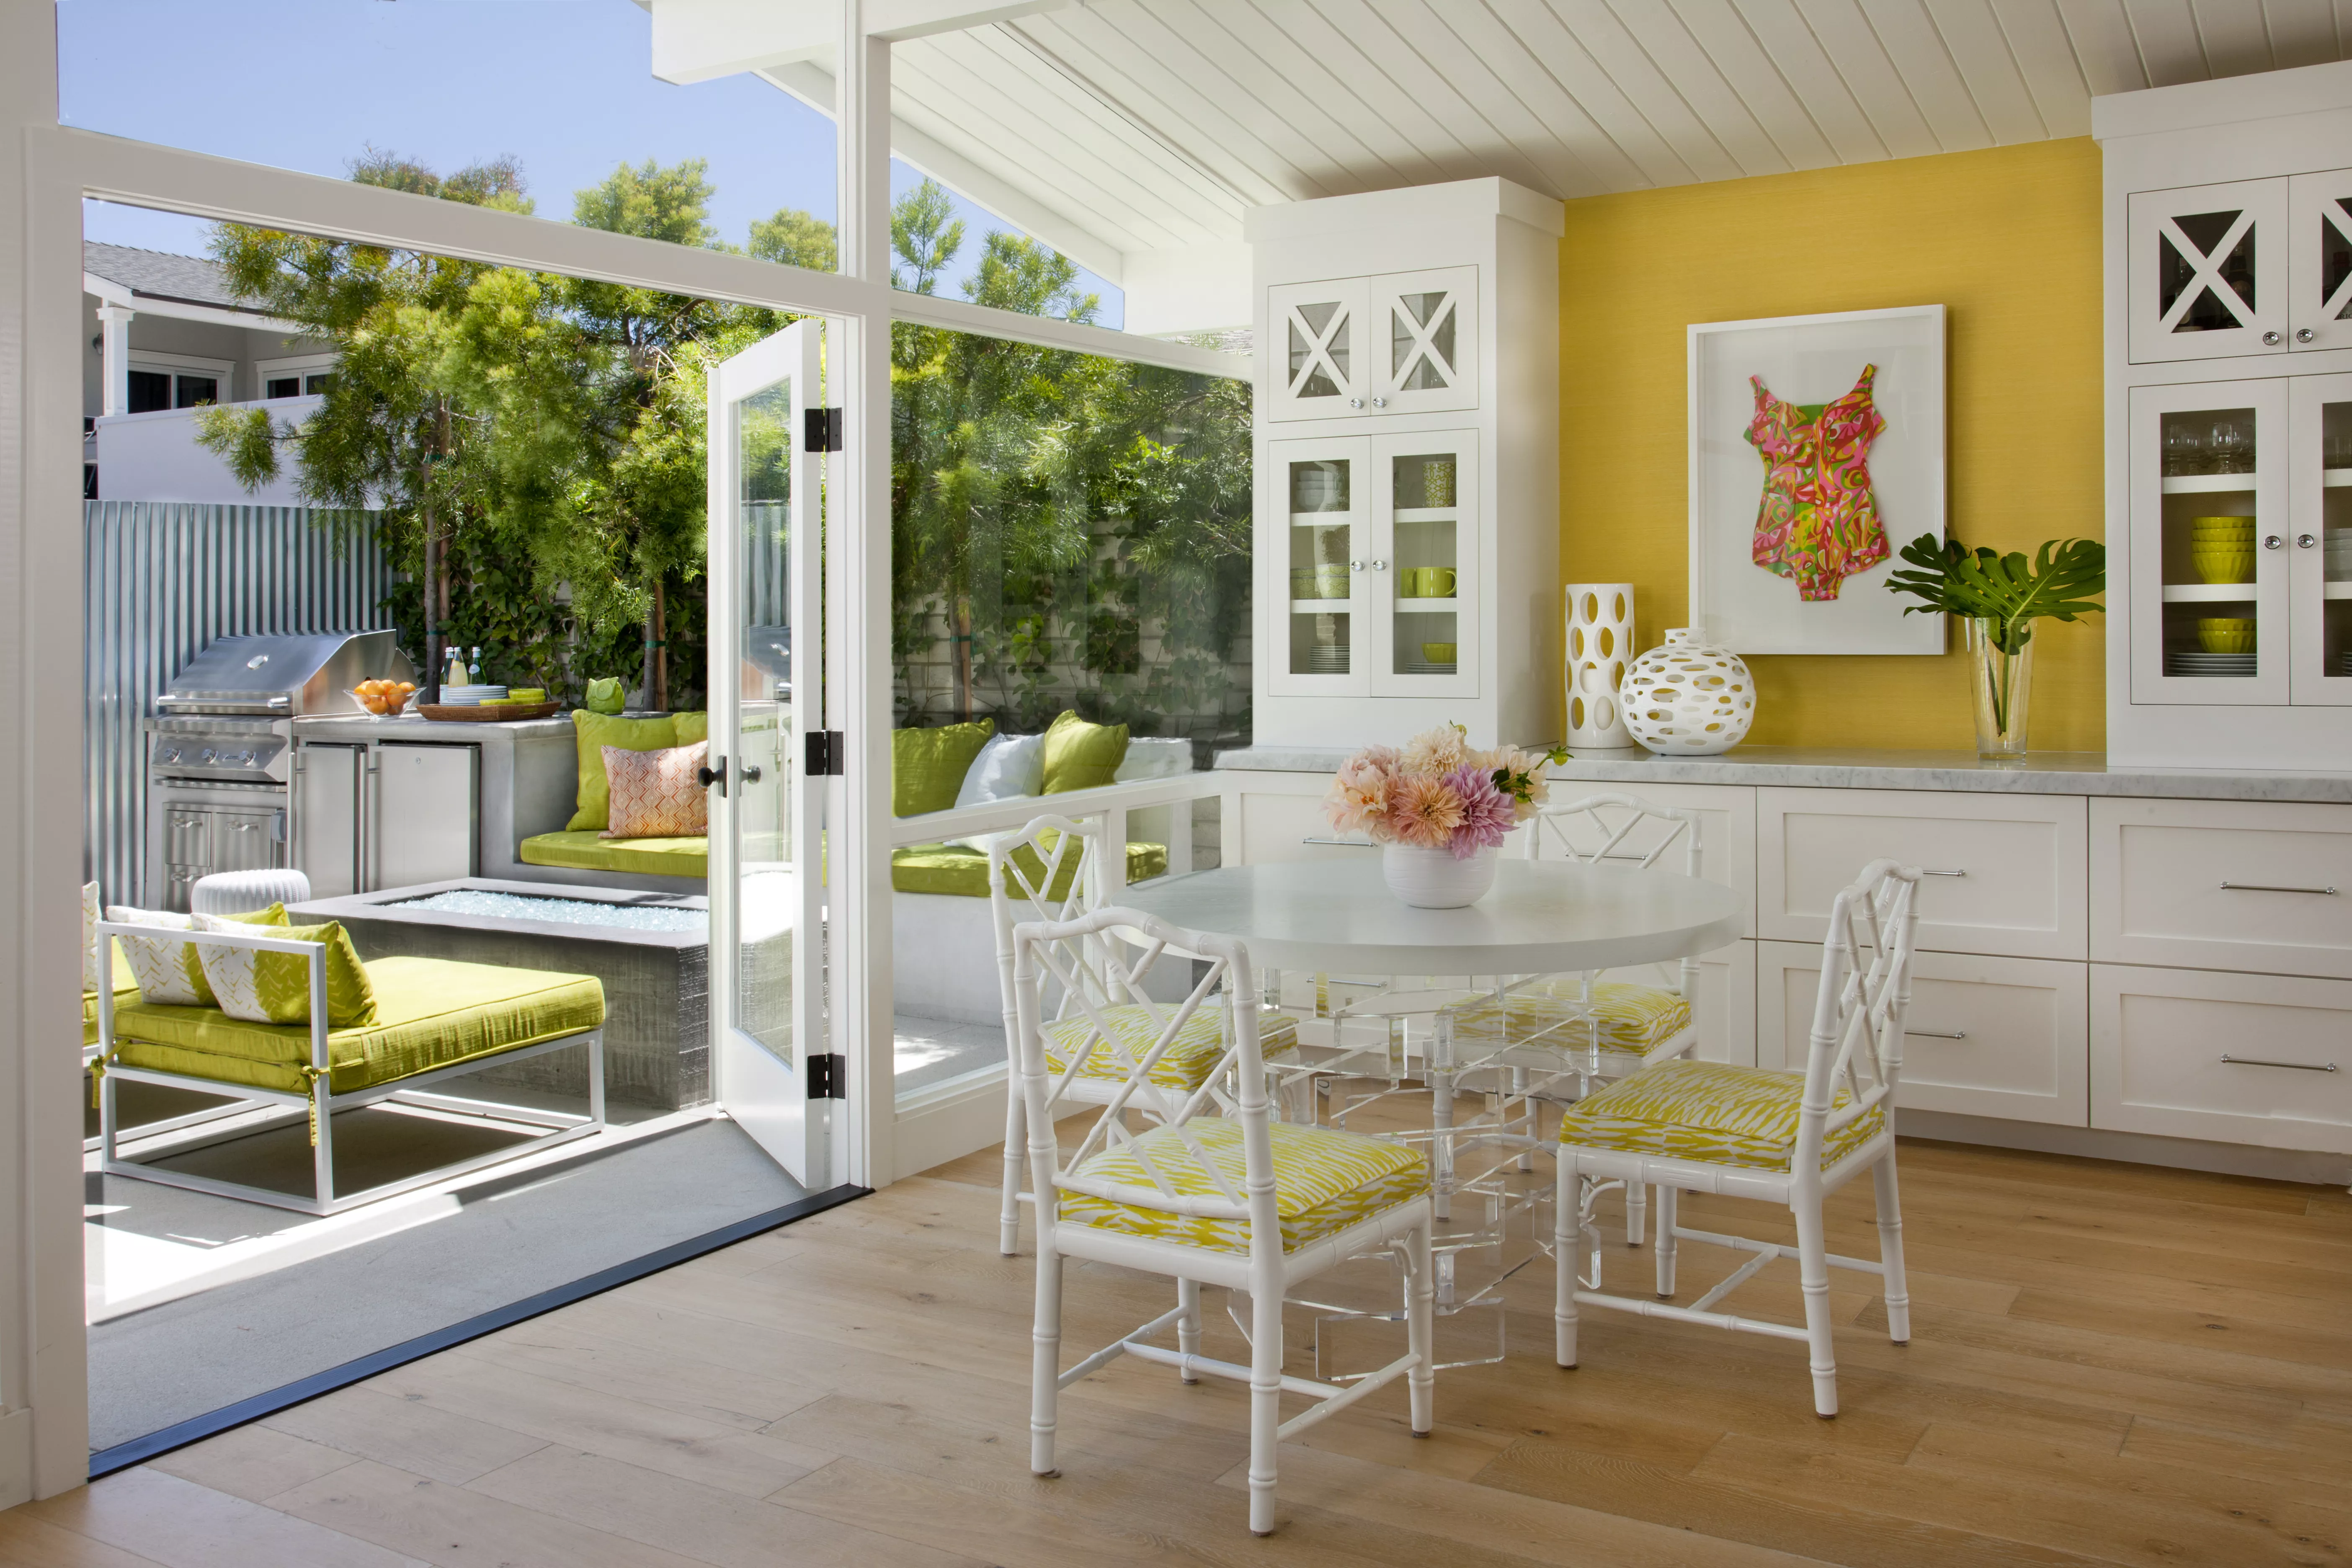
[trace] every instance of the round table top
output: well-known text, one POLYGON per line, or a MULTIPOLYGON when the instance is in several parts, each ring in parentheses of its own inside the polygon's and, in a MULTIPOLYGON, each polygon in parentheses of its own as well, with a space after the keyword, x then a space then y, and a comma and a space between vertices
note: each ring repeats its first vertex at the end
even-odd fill
POLYGON ((1494 888, 1475 904, 1446 910, 1407 907, 1387 889, 1378 857, 1357 859, 1240 866, 1165 879, 1122 891, 1117 901, 1154 914, 1182 929, 1239 938, 1259 968, 1399 974, 1517 973, 1597 970, 1671 960, 1723 948, 1741 935, 1738 900, 1730 888, 1671 871, 1559 862, 1502 861, 1494 888))

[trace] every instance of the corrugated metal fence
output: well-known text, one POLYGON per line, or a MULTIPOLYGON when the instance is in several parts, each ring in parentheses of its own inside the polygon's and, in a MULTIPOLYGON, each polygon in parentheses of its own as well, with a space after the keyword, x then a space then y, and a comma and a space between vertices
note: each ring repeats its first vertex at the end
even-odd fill
POLYGON ((381 606, 394 578, 363 514, 333 514, 303 508, 133 501, 85 502, 84 575, 85 773, 85 877, 100 882, 107 901, 136 902, 142 878, 145 792, 140 725, 172 677, 217 636, 371 629, 392 624, 381 606))

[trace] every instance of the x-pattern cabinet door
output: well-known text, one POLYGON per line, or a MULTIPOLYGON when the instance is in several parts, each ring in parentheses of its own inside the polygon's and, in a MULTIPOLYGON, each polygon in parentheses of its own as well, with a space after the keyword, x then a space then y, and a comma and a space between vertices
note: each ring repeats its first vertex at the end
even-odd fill
POLYGON ((1278 287, 1268 289, 1269 321, 1275 350, 1269 360, 1269 417, 1276 420, 1337 417, 1364 411, 1370 393, 1366 281, 1360 278, 1278 287))
POLYGON ((2290 286, 2291 350, 2315 350, 2352 346, 2352 169, 2294 175, 2289 180, 2290 286))
POLYGON ((1372 408, 1388 414, 1465 410, 1477 406, 1478 279, 1476 267, 1460 267, 1421 272, 1381 275, 1370 279, 1370 323, 1375 363, 1371 398, 1372 408))
POLYGON ((2128 204, 2129 354, 2133 363, 2158 363, 2265 353, 2284 347, 2288 324, 2287 184, 2284 180, 2270 179, 2132 194, 2128 204))

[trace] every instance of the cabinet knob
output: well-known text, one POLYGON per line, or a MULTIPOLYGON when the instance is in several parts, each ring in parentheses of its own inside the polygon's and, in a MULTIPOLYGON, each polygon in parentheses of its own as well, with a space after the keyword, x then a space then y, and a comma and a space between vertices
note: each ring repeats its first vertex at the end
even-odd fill
POLYGON ((1365 563, 1361 559, 1350 560, 1349 565, 1352 571, 1362 572, 1365 568, 1365 563))
POLYGON ((1371 562, 1372 570, 1377 571, 1383 571, 1387 569, 1388 563, 1383 559, 1376 559, 1371 562))
POLYGON ((2299 547, 2306 549, 2315 548, 2318 540, 2314 534, 2307 532, 2297 535, 2296 542, 2299 547))
POLYGON ((1377 408, 1386 406, 1386 401, 1385 397, 1376 396, 1370 400, 1373 406, 1377 408))
POLYGON ((2265 549, 2275 550, 2283 548, 2284 542, 2283 536, 2276 534, 2269 534, 2264 537, 2263 543, 2265 549))
POLYGON ((2315 334, 2313 329, 2309 327, 2304 327, 2296 330, 2294 335, 2296 342, 2307 344, 2315 341, 2315 334))
POLYGON ((2282 334, 2274 330, 2263 331, 2263 341, 2266 345, 2276 346, 2282 342, 2282 334))
POLYGON ((1360 408, 1364 406, 1363 400, 1360 398, 1350 398, 1348 405, 1352 408, 1360 408))

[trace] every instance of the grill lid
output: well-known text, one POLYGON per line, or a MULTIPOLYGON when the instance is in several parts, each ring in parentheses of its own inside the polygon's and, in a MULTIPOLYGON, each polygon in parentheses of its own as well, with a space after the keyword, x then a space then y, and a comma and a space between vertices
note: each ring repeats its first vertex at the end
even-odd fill
POLYGON ((393 630, 218 637, 174 678, 157 703, 167 713, 247 713, 294 716, 363 710, 348 691, 361 680, 389 676, 408 677, 408 659, 397 650, 393 630))

